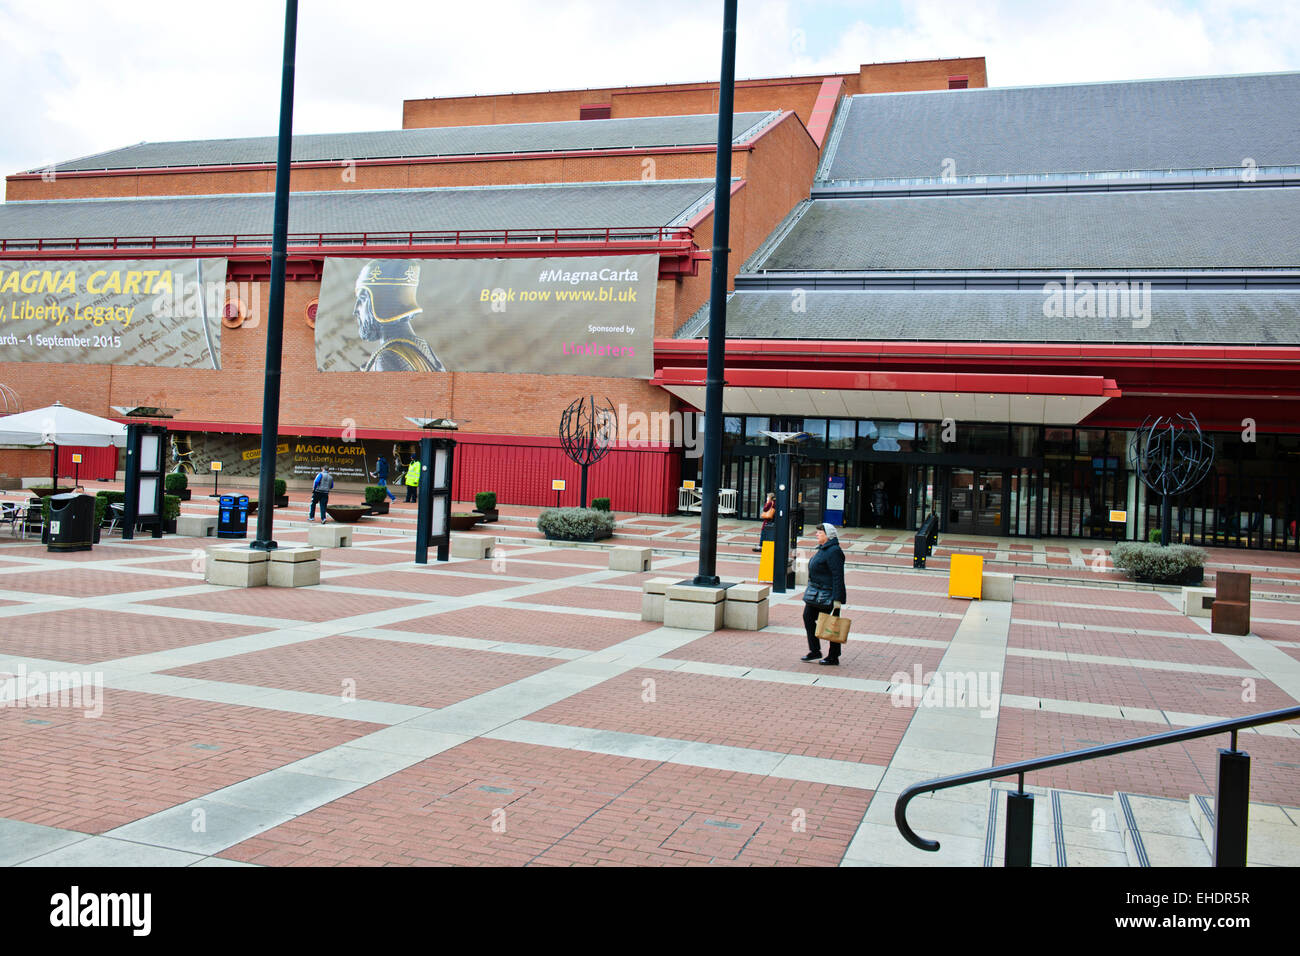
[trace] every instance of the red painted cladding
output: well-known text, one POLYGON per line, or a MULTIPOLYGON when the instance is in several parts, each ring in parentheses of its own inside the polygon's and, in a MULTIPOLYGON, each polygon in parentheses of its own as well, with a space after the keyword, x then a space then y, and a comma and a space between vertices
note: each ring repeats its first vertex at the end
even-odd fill
POLYGON ((59 446, 58 472, 60 476, 70 477, 74 475, 82 482, 93 480, 113 480, 116 474, 118 455, 117 449, 111 446, 102 447, 59 446), (81 465, 74 465, 72 458, 73 453, 82 455, 81 465))
MULTIPOLYGON (((556 505, 556 496, 550 485, 553 479, 565 479, 567 488, 559 494, 561 507, 578 507, 581 483, 581 469, 569 459, 557 439, 490 436, 484 441, 478 436, 458 435, 454 456, 453 499, 469 502, 478 491, 495 491, 500 502, 543 507, 556 505)), ((613 510, 658 514, 672 513, 676 506, 674 495, 679 476, 679 465, 675 450, 661 445, 648 448, 616 448, 588 470, 588 504, 596 497, 609 497, 613 510)))

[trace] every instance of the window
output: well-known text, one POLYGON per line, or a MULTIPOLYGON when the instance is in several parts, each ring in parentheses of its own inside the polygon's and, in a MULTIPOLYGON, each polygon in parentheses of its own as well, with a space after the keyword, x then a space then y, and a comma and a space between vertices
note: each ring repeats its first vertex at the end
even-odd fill
POLYGON ((968 89, 968 75, 954 75, 948 77, 948 90, 961 89, 968 89))
POLYGON ((611 119, 611 104, 606 103, 604 104, 588 104, 580 105, 580 120, 611 119))

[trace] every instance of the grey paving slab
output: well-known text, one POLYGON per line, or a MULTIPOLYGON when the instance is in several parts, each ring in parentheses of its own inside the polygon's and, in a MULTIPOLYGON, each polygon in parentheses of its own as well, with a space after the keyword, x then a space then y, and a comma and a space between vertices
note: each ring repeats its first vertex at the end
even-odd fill
POLYGON ((223 859, 218 857, 209 856, 200 859, 196 862, 192 864, 192 867, 200 867, 204 868, 213 867, 242 867, 261 868, 256 864, 240 861, 223 859))
POLYGON ((493 739, 656 761, 670 761, 689 743, 682 740, 525 720, 515 720, 484 735, 493 739))
POLYGON ((209 856, 268 830, 293 818, 292 814, 261 808, 243 806, 201 798, 189 801, 110 831, 104 836, 123 841, 180 851, 203 856, 209 856))
MULTIPOLYGON (((423 759, 437 754, 473 739, 470 735, 446 733, 413 727, 408 724, 389 727, 350 741, 346 747, 399 755, 414 756, 423 759)), ((325 751, 321 754, 328 754, 334 751, 325 751)))
POLYGON ((12 866, 87 839, 89 835, 81 832, 43 826, 4 818, 0 818, 0 866, 12 866))
POLYGON ((886 768, 872 764, 864 764, 798 755, 785 755, 769 775, 774 777, 869 790, 873 790, 878 787, 886 768))
POLYGON ((770 775, 787 755, 778 753, 694 742, 690 742, 674 755, 673 762, 693 766, 763 775, 770 775))
POLYGON ((201 858, 199 854, 103 836, 94 836, 49 852, 18 865, 26 867, 180 867, 192 865, 201 858))
POLYGON ((355 780, 295 772, 282 767, 208 794, 203 800, 271 811, 294 816, 314 810, 359 788, 355 780))
POLYGON ((369 784, 420 762, 433 754, 423 755, 395 754, 373 749, 342 745, 285 766, 281 769, 287 772, 369 784))

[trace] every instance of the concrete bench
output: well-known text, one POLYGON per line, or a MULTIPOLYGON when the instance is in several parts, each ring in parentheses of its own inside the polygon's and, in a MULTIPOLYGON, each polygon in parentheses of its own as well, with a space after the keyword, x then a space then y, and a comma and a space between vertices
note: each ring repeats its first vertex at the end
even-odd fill
POLYGON ((354 530, 352 526, 337 524, 312 525, 308 532, 308 546, 316 548, 343 548, 352 546, 353 534, 354 530))
POLYGON ((665 593, 668 587, 676 583, 678 579, 661 577, 647 580, 643 584, 643 593, 641 619, 645 621, 664 622, 665 593))
POLYGON ((674 584, 666 588, 664 608, 664 626, 701 631, 713 631, 722 627, 724 619, 725 589, 674 584))
POLYGON ((984 572, 981 577, 981 600, 988 601, 1000 601, 1013 602, 1014 577, 1010 574, 984 572))
POLYGON ((217 516, 187 515, 179 515, 176 521, 178 535, 190 537, 208 537, 215 536, 217 521, 217 516))
POLYGON ((266 585, 268 577, 268 552, 243 547, 214 547, 207 550, 205 566, 205 582, 209 584, 236 587, 257 587, 266 585))
POLYGON ((450 553, 452 557, 476 559, 492 558, 496 539, 491 536, 464 535, 458 536, 454 534, 451 537, 451 544, 450 553))
POLYGON ((651 570, 652 552, 650 548, 644 548, 620 546, 610 550, 608 569, 635 572, 647 572, 651 570))
POLYGON ((267 568, 267 585, 274 587, 301 587, 318 585, 320 581, 320 548, 281 548, 269 552, 269 562, 267 568))
POLYGON ((1181 591, 1182 613, 1188 617, 1211 618, 1211 610, 1214 600, 1214 590, 1206 587, 1183 587, 1181 591))
POLYGON ((727 629, 758 630, 768 625, 770 587, 765 584, 736 584, 725 591, 724 616, 724 624, 727 629))

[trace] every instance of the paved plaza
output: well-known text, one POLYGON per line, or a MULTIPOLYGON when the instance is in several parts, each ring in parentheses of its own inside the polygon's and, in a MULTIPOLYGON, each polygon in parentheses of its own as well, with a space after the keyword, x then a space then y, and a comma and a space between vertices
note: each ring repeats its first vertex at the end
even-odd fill
MULTIPOLYGON (((614 572, 602 547, 552 547, 535 530, 536 509, 505 506, 500 522, 467 533, 499 538, 494 558, 414 565, 414 504, 359 523, 353 547, 324 550, 319 587, 228 589, 202 582, 207 538, 105 539, 90 552, 56 554, 0 531, 0 672, 16 674, 0 712, 0 862, 10 865, 998 865, 1002 852, 1005 782, 974 785, 914 801, 909 819, 943 848, 932 855, 907 846, 893 825, 895 795, 918 780, 1297 704, 1300 699, 1300 554, 1214 549, 1206 576, 1231 567, 1254 573, 1253 634, 1243 638, 1209 634, 1208 620, 1183 616, 1177 590, 1129 586, 1088 542, 945 538, 926 571, 911 570, 911 541, 904 533, 853 528, 843 533, 852 634, 838 669, 802 663, 801 589, 773 597, 766 630, 693 632, 641 620, 641 585, 649 577, 694 575, 697 518, 620 516, 614 544, 655 548, 651 573, 614 572), (948 599, 947 556, 955 550, 985 555, 989 570, 1017 575, 1014 603, 948 599), (926 698, 950 674, 971 675, 959 700, 926 698), (72 672, 85 686, 48 693, 42 677, 72 672)), ((1129 865, 1124 817, 1147 820, 1140 844, 1151 865, 1210 862, 1189 820, 1189 798, 1213 796, 1216 752, 1226 735, 1042 772, 1028 779, 1036 794, 1036 865, 1129 865)), ((1241 734, 1251 758, 1252 861, 1295 866, 1300 803, 1300 721, 1241 734)), ((728 581, 756 579, 755 523, 722 520, 718 570, 728 581)), ((305 506, 276 512, 277 540, 306 543, 305 506)), ((216 505, 197 493, 183 513, 210 513, 216 505)))

